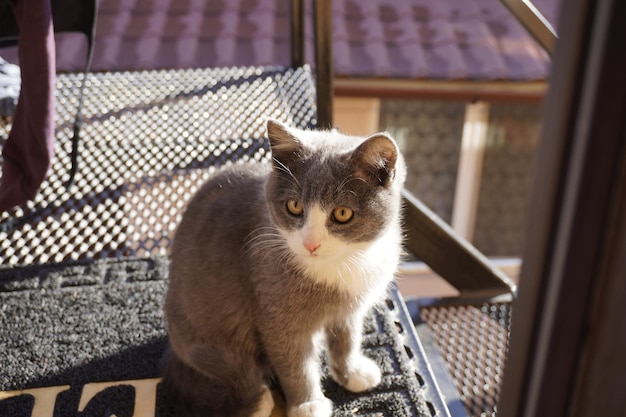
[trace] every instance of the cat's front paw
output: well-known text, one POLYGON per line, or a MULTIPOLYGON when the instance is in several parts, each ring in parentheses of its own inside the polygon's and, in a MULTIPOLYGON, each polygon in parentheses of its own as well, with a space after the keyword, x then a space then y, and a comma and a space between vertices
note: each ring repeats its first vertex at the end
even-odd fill
POLYGON ((288 417, 330 417, 332 414, 332 410, 333 406, 331 401, 328 398, 324 398, 316 400, 303 403, 296 406, 289 407, 288 411, 287 413, 288 417))
POLYGON ((360 354, 357 358, 353 359, 348 373, 342 377, 332 372, 335 380, 351 392, 362 392, 377 386, 381 381, 382 377, 381 372, 377 364, 371 359, 360 354))

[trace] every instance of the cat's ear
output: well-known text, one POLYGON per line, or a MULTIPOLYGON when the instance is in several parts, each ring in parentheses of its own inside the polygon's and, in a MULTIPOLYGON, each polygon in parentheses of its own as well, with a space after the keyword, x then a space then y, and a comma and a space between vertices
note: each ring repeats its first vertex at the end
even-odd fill
POLYGON ((394 140, 385 133, 378 133, 368 138, 353 151, 351 157, 351 162, 356 175, 370 182, 387 187, 394 178, 396 164, 399 152, 398 148, 394 140))
POLYGON ((303 147, 301 141, 297 138, 289 127, 276 120, 270 119, 267 122, 267 131, 273 159, 286 163, 299 155, 303 147))

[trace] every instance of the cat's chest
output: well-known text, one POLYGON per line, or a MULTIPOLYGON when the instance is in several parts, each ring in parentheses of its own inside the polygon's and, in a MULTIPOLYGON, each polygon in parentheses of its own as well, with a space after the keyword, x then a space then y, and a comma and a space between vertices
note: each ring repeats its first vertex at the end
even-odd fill
POLYGON ((370 293, 379 291, 392 280, 398 264, 401 250, 398 239, 386 237, 372 244, 357 246, 343 256, 330 259, 318 259, 314 257, 301 256, 296 259, 307 279, 311 279, 317 283, 358 298, 368 297, 370 293))

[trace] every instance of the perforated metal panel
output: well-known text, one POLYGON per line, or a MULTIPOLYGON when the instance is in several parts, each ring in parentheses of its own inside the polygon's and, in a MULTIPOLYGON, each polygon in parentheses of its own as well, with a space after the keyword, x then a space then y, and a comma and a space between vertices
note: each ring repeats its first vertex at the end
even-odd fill
POLYGON ((381 113, 380 126, 381 130, 388 130, 398 142, 407 163, 408 174, 405 187, 445 221, 450 222, 452 215, 457 172, 459 160, 465 108, 465 102, 387 99, 381 102, 381 113))
POLYGON ((480 251, 489 256, 521 256, 524 241, 526 213, 529 197, 533 165, 540 133, 542 108, 538 104, 515 103, 492 103, 490 107, 490 116, 487 134, 487 144, 485 151, 476 218, 476 224, 473 243, 480 251))
POLYGON ((497 413, 496 407, 501 384, 501 379, 508 348, 511 313, 511 302, 494 303, 447 305, 436 305, 419 308, 420 318, 426 323, 450 374, 469 415, 476 417, 495 417, 497 413))
MULTIPOLYGON (((79 163, 75 186, 69 190, 64 187, 69 178, 71 139, 82 73, 58 75, 55 156, 52 168, 37 197, 23 206, 0 214, 0 261, 2 268, 28 264, 54 263, 89 258, 165 255, 186 202, 207 177, 220 166, 238 161, 265 160, 269 157, 265 136, 265 119, 272 117, 300 127, 315 126, 315 89, 309 69, 261 68, 239 68, 106 73, 89 74, 83 111, 84 122, 81 132, 79 163)), ((0 146, 6 139, 11 127, 10 120, 0 120, 0 146)))

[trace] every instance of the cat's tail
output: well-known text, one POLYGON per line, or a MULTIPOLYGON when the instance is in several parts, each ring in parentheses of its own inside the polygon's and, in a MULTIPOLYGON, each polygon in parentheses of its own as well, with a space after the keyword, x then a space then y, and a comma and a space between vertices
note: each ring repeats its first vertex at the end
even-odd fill
POLYGON ((168 400, 173 401, 180 412, 190 416, 233 417, 249 417, 254 414, 258 407, 263 393, 264 381, 263 373, 257 364, 248 362, 229 354, 219 355, 212 351, 204 350, 195 353, 207 373, 201 373, 180 360, 169 346, 163 360, 163 384, 168 400))

